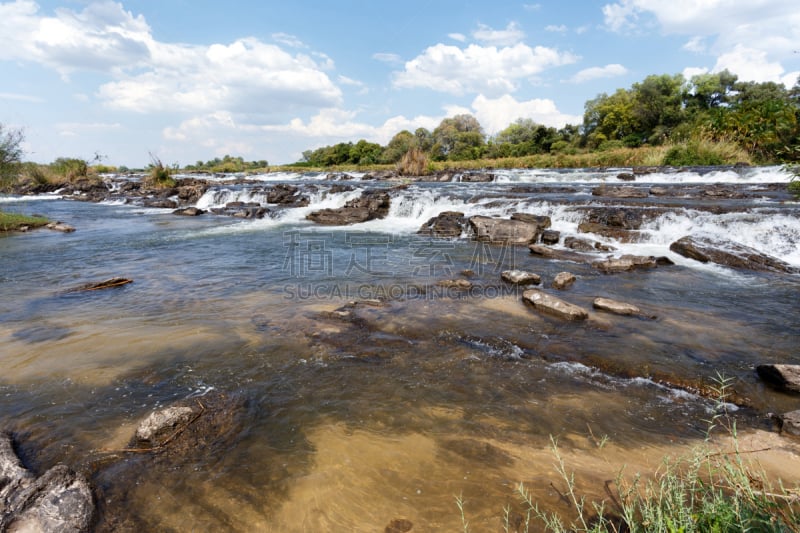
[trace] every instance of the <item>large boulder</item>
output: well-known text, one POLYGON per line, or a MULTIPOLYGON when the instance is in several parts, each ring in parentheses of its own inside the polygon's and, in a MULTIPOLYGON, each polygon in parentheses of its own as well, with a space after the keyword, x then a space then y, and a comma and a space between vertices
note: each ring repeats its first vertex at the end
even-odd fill
POLYGON ((462 233, 467 223, 467 219, 462 212, 446 211, 430 219, 422 225, 418 232, 420 234, 429 235, 433 237, 454 238, 459 237, 462 233))
POLYGON ((540 311, 549 314, 568 320, 574 321, 588 319, 588 312, 582 308, 564 301, 556 297, 537 289, 532 289, 523 292, 523 300, 531 304, 535 308, 540 311))
POLYGON ((271 188, 267 194, 267 203, 285 205, 295 207, 300 207, 308 205, 310 201, 307 197, 300 194, 298 187, 286 184, 277 184, 271 188))
POLYGON ((537 215, 526 213, 516 212, 511 214, 510 219, 515 220, 536 224, 539 226, 542 231, 551 227, 552 222, 550 217, 545 215, 537 215))
POLYGON ((322 225, 349 225, 376 219, 382 219, 388 215, 391 201, 389 194, 385 191, 375 190, 364 191, 360 197, 349 201, 341 208, 325 209, 307 214, 307 219, 322 225))
POLYGON ((761 379, 779 390, 791 392, 800 393, 800 365, 780 364, 764 364, 756 367, 756 371, 761 379))
POLYGON ((38 478, 25 468, 14 453, 11 437, 7 434, 0 434, 0 531, 63 532, 88 532, 94 512, 94 504, 91 490, 85 478, 61 464, 55 466, 38 478))
POLYGON ((474 216, 469 218, 469 223, 474 232, 476 240, 508 244, 529 244, 535 242, 541 233, 542 229, 537 223, 528 222, 517 220, 502 219, 483 216, 474 216))
POLYGON ((691 236, 685 236, 670 245, 670 250, 680 255, 705 263, 711 262, 732 268, 759 271, 789 273, 797 273, 798 269, 779 259, 760 252, 754 249, 732 241, 691 236))

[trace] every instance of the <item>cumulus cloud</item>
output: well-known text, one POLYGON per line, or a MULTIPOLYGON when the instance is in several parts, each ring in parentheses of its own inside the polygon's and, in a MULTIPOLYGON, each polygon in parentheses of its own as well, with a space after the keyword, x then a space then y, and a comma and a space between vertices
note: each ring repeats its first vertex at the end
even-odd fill
MULTIPOLYGON (((155 40, 145 19, 123 9, 121 4, 109 1, 91 3, 79 12, 61 8, 52 16, 41 15, 38 4, 28 0, 0 4, 0 59, 36 62, 56 70, 66 77, 76 70, 92 70, 104 72, 114 79, 98 88, 97 96, 109 107, 140 112, 165 111, 206 111, 223 110, 268 113, 276 109, 289 110, 297 106, 337 106, 341 101, 341 91, 323 71, 333 68, 333 61, 323 54, 308 55, 288 53, 277 45, 267 44, 253 38, 240 39, 230 44, 190 45, 160 42, 155 40)), ((302 45, 295 37, 277 33, 274 38, 298 46, 302 45)))
POLYGON ((287 46, 295 48, 307 48, 307 46, 297 37, 293 35, 281 32, 271 34, 274 41, 287 46))
POLYGON ((229 45, 215 44, 208 47, 180 47, 164 46, 160 52, 171 60, 163 64, 156 62, 152 68, 140 74, 122 76, 120 80, 107 83, 100 87, 98 94, 110 107, 141 112, 166 111, 178 111, 191 112, 220 109, 256 113, 269 113, 297 106, 333 106, 340 103, 341 91, 309 56, 290 54, 278 47, 250 38, 237 40, 229 45))
POLYGON ((152 41, 149 27, 142 16, 134 16, 119 5, 109 1, 90 4, 81 13, 59 8, 54 16, 40 16, 38 4, 30 0, 18 0, 0 5, 0 59, 34 61, 55 69, 65 76, 76 70, 92 70, 105 71, 142 65, 148 61, 150 56, 148 43, 152 41))
POLYGON ((669 2, 658 0, 620 0, 603 6, 603 10, 606 26, 613 31, 627 31, 643 24, 657 24, 665 33, 692 36, 683 49, 695 52, 707 52, 717 56, 717 65, 714 70, 727 67, 742 79, 752 81, 783 81, 793 73, 786 73, 781 61, 793 61, 793 52, 800 41, 800 11, 795 0, 751 0, 744 2, 737 0, 676 0, 669 2))
POLYGON ((607 78, 625 75, 629 72, 623 65, 617 64, 609 64, 603 67, 593 67, 584 69, 575 74, 569 81, 573 83, 583 83, 594 79, 607 78))
POLYGON ((583 120, 581 116, 571 115, 560 112, 553 101, 549 99, 535 99, 524 101, 517 101, 512 95, 504 95, 495 99, 488 98, 481 94, 476 97, 472 103, 473 113, 488 134, 492 134, 500 131, 519 118, 530 118, 539 124, 559 128, 563 127, 567 124, 579 124, 583 120))
POLYGON ((497 95, 516 91, 519 80, 533 77, 548 68, 573 63, 578 59, 570 53, 561 52, 556 49, 539 46, 532 48, 522 43, 507 47, 499 48, 492 46, 486 47, 474 44, 464 48, 446 45, 440 43, 428 48, 420 55, 406 63, 403 71, 395 73, 394 86, 407 88, 422 87, 442 92, 458 95, 470 92, 497 95))
POLYGON ((504 30, 497 30, 481 23, 477 30, 473 31, 472 35, 477 40, 485 44, 495 46, 511 46, 523 40, 525 35, 516 22, 510 22, 504 30))

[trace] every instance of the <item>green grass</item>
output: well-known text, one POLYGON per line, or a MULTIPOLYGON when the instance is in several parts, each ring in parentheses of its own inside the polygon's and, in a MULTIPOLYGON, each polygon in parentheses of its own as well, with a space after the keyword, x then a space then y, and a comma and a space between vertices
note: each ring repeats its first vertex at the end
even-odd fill
POLYGON ((0 211, 0 232, 7 232, 20 230, 21 228, 28 227, 32 228, 44 226, 50 222, 47 219, 42 217, 28 216, 15 213, 8 213, 0 211))

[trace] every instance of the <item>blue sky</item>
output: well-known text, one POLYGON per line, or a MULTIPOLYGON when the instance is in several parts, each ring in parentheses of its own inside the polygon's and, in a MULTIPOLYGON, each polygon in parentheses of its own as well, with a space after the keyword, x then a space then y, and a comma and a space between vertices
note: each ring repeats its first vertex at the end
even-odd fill
POLYGON ((90 158, 99 152, 110 165, 144 166, 152 153, 167 163, 187 164, 227 154, 279 164, 298 160, 303 150, 362 138, 384 144, 401 129, 433 128, 444 118, 461 112, 475 115, 489 135, 522 116, 556 127, 580 122, 584 103, 598 94, 628 87, 650 74, 692 74, 729 69, 744 80, 784 82, 791 87, 800 73, 800 12, 794 0, 610 0, 598 2, 407 0, 401 3, 375 0, 277 2, 186 0, 88 1, 82 0, 0 1, 0 124, 25 130, 27 159, 45 163, 61 156, 90 158))

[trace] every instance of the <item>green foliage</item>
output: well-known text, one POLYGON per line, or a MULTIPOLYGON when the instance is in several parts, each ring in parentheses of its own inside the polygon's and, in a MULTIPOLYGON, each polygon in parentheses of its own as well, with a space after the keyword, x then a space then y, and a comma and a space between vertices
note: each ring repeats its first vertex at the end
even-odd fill
POLYGON ((796 164, 791 165, 785 165, 784 169, 789 172, 793 175, 786 189, 792 194, 799 198, 800 198, 800 165, 796 164))
POLYGON ((671 146, 666 153, 661 164, 669 166, 709 166, 731 164, 742 162, 749 162, 748 154, 735 143, 702 139, 698 139, 671 146))
POLYGON ((163 189, 168 188, 175 187, 176 183, 175 179, 172 176, 172 171, 169 167, 165 166, 159 158, 150 154, 151 159, 151 163, 149 166, 149 172, 145 181, 145 184, 150 187, 163 189))
POLYGON ((56 175, 62 177, 68 181, 73 181, 80 178, 86 178, 89 174, 89 165, 86 160, 78 158, 72 158, 60 157, 49 165, 51 171, 56 175))
POLYGON ((431 150, 431 157, 436 160, 464 160, 477 159, 481 157, 485 141, 485 137, 482 127, 473 115, 462 114, 449 118, 444 118, 433 132, 433 144, 431 150))
POLYGON ((5 127, 0 122, 0 185, 14 178, 18 173, 20 169, 19 167, 23 152, 21 146, 24 139, 24 132, 20 129, 9 129, 5 127))
POLYGON ((191 171, 205 171, 223 173, 233 173, 267 169, 269 165, 266 160, 262 160, 247 162, 241 157, 235 157, 230 155, 226 155, 222 158, 218 157, 205 162, 201 161, 197 161, 194 165, 187 165, 185 169, 191 171))
POLYGON ((393 164, 399 162, 410 150, 418 145, 418 140, 416 136, 407 130, 403 130, 394 136, 383 150, 380 162, 393 164))

